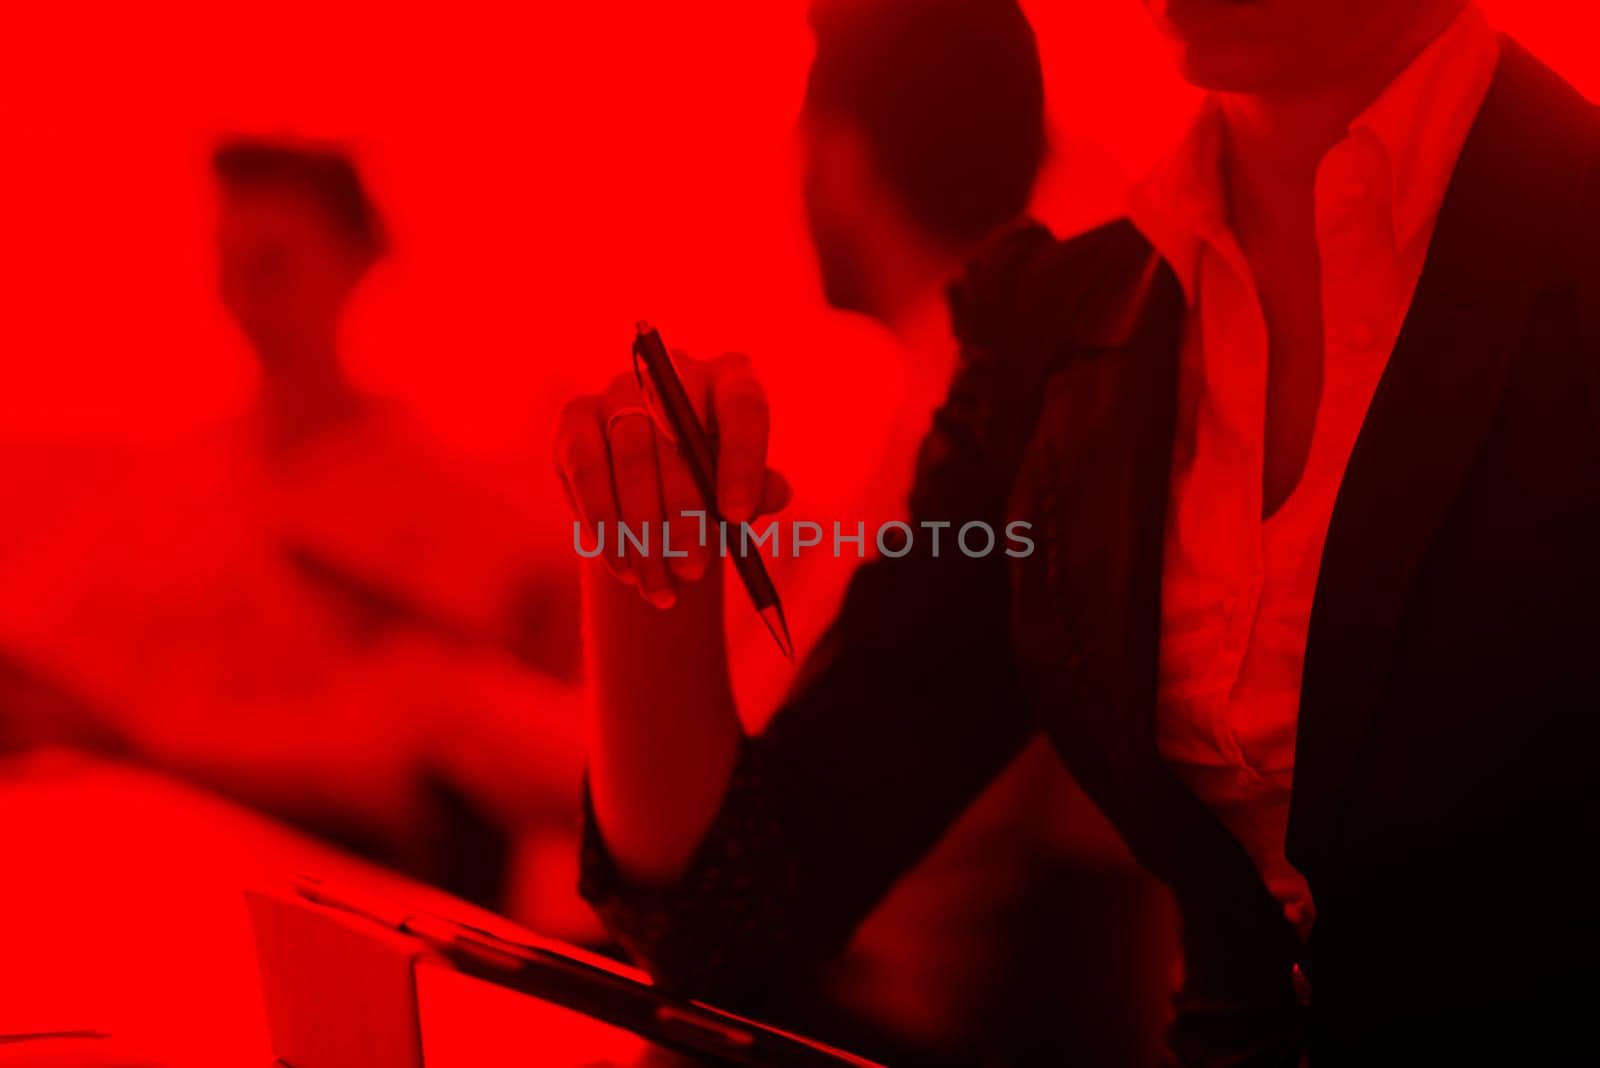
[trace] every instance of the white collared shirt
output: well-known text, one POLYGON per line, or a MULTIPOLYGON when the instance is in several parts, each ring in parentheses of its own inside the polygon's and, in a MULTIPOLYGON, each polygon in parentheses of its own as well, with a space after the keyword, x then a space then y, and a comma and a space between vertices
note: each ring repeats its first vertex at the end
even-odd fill
POLYGON ((1318 166, 1314 191, 1325 350, 1323 388, 1306 468, 1290 497, 1270 518, 1261 518, 1268 356, 1268 330, 1249 264, 1230 229, 1221 175, 1222 115, 1210 101, 1179 151, 1133 191, 1130 217, 1180 277, 1189 309, 1179 373, 1179 416, 1172 464, 1164 565, 1158 724, 1159 749, 1242 842, 1292 919, 1308 929, 1312 905, 1303 879, 1284 858, 1303 659, 1324 538, 1350 453, 1408 311, 1450 175, 1499 61, 1499 41, 1476 6, 1469 6, 1354 122, 1318 166))

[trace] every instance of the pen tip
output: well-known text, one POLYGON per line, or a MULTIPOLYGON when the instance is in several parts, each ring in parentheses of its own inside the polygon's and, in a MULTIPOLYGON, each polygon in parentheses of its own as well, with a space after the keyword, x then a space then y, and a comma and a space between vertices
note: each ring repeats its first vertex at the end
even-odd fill
POLYGON ((639 335, 646 335, 652 332, 653 329, 647 321, 641 319, 636 322, 636 330, 639 335))
POLYGON ((783 655, 793 663, 795 654, 792 640, 781 607, 775 604, 760 611, 761 618, 769 630, 783 655))

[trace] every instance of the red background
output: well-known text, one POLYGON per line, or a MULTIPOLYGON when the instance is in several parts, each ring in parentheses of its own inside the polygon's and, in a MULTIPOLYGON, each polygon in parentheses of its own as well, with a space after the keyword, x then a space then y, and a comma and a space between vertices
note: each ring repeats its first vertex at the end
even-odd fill
MULTIPOLYGON (((394 231, 397 252, 350 319, 352 367, 371 388, 411 398, 464 446, 540 449, 554 399, 577 383, 621 369, 629 321, 654 315, 676 345, 755 352, 783 387, 786 368, 822 370, 843 352, 882 341, 823 309, 793 195, 792 127, 809 51, 802 0, 416 5, 283 1, 195 5, 11 5, 0 28, 0 248, 0 439, 148 441, 240 409, 253 387, 249 359, 212 297, 206 148, 217 132, 238 131, 339 137, 354 146, 394 231)), ((1113 210, 1119 175, 1137 171, 1182 122, 1192 96, 1173 76, 1137 0, 1037 0, 1027 4, 1044 50, 1057 148, 1041 193, 1041 213, 1066 229, 1113 210)), ((1590 94, 1600 98, 1600 61, 1592 6, 1563 0, 1488 0, 1488 13, 1590 94)), ((795 373, 793 389, 824 379, 795 373)))
MULTIPOLYGON (((775 394, 778 466, 816 418, 872 418, 874 360, 891 349, 885 335, 824 308, 798 212, 792 130, 808 56, 803 0, 400 4, 235 0, 202 4, 9 4, 0 18, 0 550, 19 524, 70 489, 63 443, 119 448, 155 441, 239 412, 254 388, 250 358, 214 298, 207 149, 224 131, 335 137, 352 145, 389 220, 396 254, 372 280, 349 324, 351 368, 369 388, 409 399, 460 447, 528 463, 530 492, 551 492, 543 446, 559 398, 625 368, 632 320, 655 318, 673 343, 692 349, 742 348, 756 355, 775 394)), ((242 926, 202 954, 199 933, 239 911, 233 885, 260 874, 252 848, 223 856, 153 851, 146 830, 181 809, 210 818, 188 797, 117 810, 116 796, 62 792, 19 820, 12 845, 54 878, 17 882, 0 949, 38 964, 11 983, 55 1005, 62 990, 110 1015, 74 1017, 155 1034, 202 1020, 193 1040, 261 1027, 258 1004, 232 996, 250 982, 242 926), (140 944, 121 917, 142 913, 154 927, 187 922, 197 934, 156 969, 196 975, 226 954, 241 966, 217 978, 207 1004, 177 1004, 156 984, 130 1000, 128 973, 148 971, 117 938, 140 944), (30 920, 34 909, 82 916, 81 939, 123 967, 105 970, 58 952, 62 931, 30 920), (184 916, 170 884, 197 879, 228 911, 184 916), (109 912, 96 870, 128 871, 109 912)), ((1050 92, 1055 151, 1039 195, 1040 214, 1065 231, 1115 212, 1119 185, 1176 135, 1194 98, 1172 72, 1137 0, 1032 0, 1050 92)), ((1485 0, 1490 17, 1600 100, 1596 8, 1579 0, 1485 0)), ((814 478, 832 460, 809 449, 814 478)), ((1 1001, 28 1010, 14 988, 1 1001)))

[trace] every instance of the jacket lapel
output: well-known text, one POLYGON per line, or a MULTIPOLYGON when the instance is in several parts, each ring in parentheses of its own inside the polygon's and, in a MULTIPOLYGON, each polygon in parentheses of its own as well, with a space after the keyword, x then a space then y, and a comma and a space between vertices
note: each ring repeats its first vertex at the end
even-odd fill
POLYGON ((1064 760, 1143 865, 1175 890, 1184 907, 1188 980, 1193 989, 1251 991, 1250 997, 1290 998, 1289 979, 1300 944, 1242 846, 1160 757, 1155 736, 1165 518, 1177 405, 1177 371, 1184 315, 1183 293, 1175 277, 1130 230, 1131 264, 1104 263, 1118 296, 1096 302, 1092 311, 1074 317, 1057 371, 1045 386, 1041 419, 1017 480, 1012 512, 1034 519, 1039 550, 1013 570, 1013 646, 1033 702, 1064 760))
POLYGON ((1045 384, 1037 427, 1014 484, 1011 516, 1031 521, 1038 550, 1012 567, 1013 646, 1032 698, 1065 761, 1151 870, 1177 884, 1188 876, 1171 847, 1181 838, 1173 829, 1190 818, 1171 802, 1168 775, 1155 746, 1153 719, 1157 691, 1163 533, 1176 404, 1177 362, 1184 306, 1177 279, 1129 227, 1129 254, 1114 272, 1116 295, 1077 316, 1058 344, 1057 369, 1045 384))
POLYGON ((1413 581, 1486 436, 1555 241, 1580 174, 1574 133, 1540 111, 1552 92, 1571 92, 1519 47, 1506 41, 1502 61, 1456 166, 1413 303, 1353 450, 1328 531, 1314 603, 1303 676, 1289 849, 1291 859, 1315 879, 1311 843, 1326 844, 1338 830, 1338 798, 1367 739, 1413 581))
POLYGON ((1056 369, 1044 384, 1039 420, 1013 487, 1012 514, 1033 524, 1038 550, 1013 568, 1013 636, 1021 661, 1038 688, 1040 707, 1071 710, 1069 730, 1081 736, 1066 748, 1090 758, 1150 745, 1149 716, 1154 700, 1156 622, 1159 611, 1160 542, 1176 383, 1177 329, 1183 309, 1176 281, 1130 228, 1131 261, 1122 267, 1116 300, 1094 303, 1057 342, 1056 369))

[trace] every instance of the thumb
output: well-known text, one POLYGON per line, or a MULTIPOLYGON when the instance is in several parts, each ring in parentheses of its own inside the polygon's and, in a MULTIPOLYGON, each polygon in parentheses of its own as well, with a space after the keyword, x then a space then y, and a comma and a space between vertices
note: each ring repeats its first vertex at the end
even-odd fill
POLYGON ((788 506, 792 499, 792 489, 784 475, 772 468, 768 468, 765 473, 760 501, 756 511, 756 515, 769 515, 778 513, 788 506))

